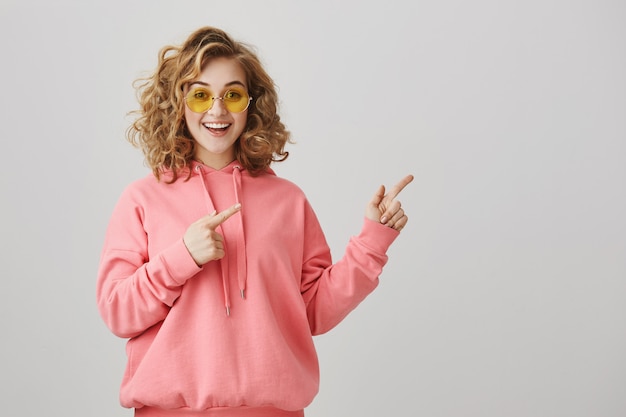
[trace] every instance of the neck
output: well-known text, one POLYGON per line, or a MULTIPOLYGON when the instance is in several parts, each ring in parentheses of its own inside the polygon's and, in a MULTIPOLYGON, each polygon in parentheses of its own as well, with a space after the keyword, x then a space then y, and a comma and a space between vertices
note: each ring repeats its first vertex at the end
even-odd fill
POLYGON ((196 157, 195 160, 200 163, 206 166, 215 170, 220 170, 232 163, 235 159, 209 160, 204 160, 206 159, 196 157))

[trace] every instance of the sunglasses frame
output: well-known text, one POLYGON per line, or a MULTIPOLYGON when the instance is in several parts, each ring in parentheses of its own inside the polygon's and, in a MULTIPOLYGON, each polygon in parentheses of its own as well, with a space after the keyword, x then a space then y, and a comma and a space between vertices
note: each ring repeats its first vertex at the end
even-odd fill
POLYGON ((253 99, 248 93, 239 89, 234 88, 230 88, 226 90, 222 96, 213 96, 211 91, 207 88, 201 87, 197 87, 189 90, 185 97, 185 102, 187 106, 192 112, 200 114, 205 113, 210 110, 211 110, 214 105, 216 100, 222 100, 223 105, 225 109, 231 113, 241 113, 245 111, 249 108, 250 104, 253 99), (196 111, 190 106, 189 101, 191 101, 190 96, 199 90, 203 91, 208 94, 211 101, 209 107, 202 111, 196 111), (229 109, 229 102, 225 101, 225 97, 228 93, 234 91, 239 94, 243 93, 248 97, 246 106, 242 110, 238 111, 233 111, 229 109))

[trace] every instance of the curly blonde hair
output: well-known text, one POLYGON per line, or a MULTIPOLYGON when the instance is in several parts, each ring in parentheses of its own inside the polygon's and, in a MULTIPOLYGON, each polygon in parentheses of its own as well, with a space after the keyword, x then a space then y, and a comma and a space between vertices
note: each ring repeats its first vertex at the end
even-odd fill
POLYGON ((274 82, 264 69, 255 53, 244 43, 234 41, 226 32, 213 27, 204 27, 193 32, 181 46, 166 46, 160 50, 157 69, 151 76, 137 79, 134 84, 137 90, 140 109, 132 112, 138 116, 127 130, 127 138, 129 142, 143 151, 146 162, 158 180, 163 170, 170 169, 174 175, 169 182, 175 182, 181 173, 186 171, 188 179, 191 173, 187 168, 194 156, 197 145, 187 128, 184 118, 185 107, 184 90, 186 84, 196 79, 211 58, 223 57, 232 58, 238 61, 246 74, 248 92, 254 98, 248 110, 246 125, 243 132, 234 145, 236 159, 253 175, 257 175, 268 167, 273 162, 284 161, 290 154, 284 150, 286 143, 291 142, 290 135, 278 114, 278 97, 274 82))

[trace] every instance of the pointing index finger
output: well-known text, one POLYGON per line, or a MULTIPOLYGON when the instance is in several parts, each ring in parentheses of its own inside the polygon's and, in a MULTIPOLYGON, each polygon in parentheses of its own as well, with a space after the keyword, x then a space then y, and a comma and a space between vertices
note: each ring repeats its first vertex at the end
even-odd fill
POLYGON ((413 181, 414 177, 413 175, 408 175, 405 177, 395 185, 393 186, 389 192, 386 197, 391 200, 395 199, 395 198, 409 183, 413 181))
POLYGON ((208 225, 212 230, 216 228, 241 209, 241 205, 242 204, 238 203, 216 214, 209 220, 208 225))

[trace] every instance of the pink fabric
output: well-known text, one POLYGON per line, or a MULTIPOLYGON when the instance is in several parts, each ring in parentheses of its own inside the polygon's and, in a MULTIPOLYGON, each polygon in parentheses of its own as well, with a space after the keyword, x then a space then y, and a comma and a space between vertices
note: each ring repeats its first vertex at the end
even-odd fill
POLYGON ((214 408, 201 412, 195 412, 183 409, 171 410, 165 410, 153 407, 145 407, 135 410, 135 417, 304 417, 304 410, 295 411, 291 412, 278 409, 271 407, 260 407, 214 408))
POLYGON ((124 407, 150 406, 165 409, 185 409, 205 415, 244 416, 242 405, 253 407, 272 407, 297 413, 307 406, 319 391, 319 369, 312 336, 331 330, 378 285, 378 278, 387 259, 386 251, 398 234, 395 230, 365 219, 361 233, 351 238, 342 258, 333 265, 329 248, 315 214, 301 190, 289 181, 277 177, 272 171, 253 178, 234 163, 219 171, 194 164, 190 180, 180 179, 172 184, 157 181, 152 175, 132 183, 123 193, 113 211, 104 242, 97 282, 97 300, 100 313, 113 334, 129 339, 127 346, 128 361, 119 396, 124 407), (222 224, 218 231, 224 236, 226 257, 198 268, 181 240, 190 223, 215 210, 222 211, 238 201, 243 205, 241 211, 222 224), (240 296, 240 289, 245 289, 245 299, 240 296), (226 315, 225 305, 230 307, 230 316, 226 315))

